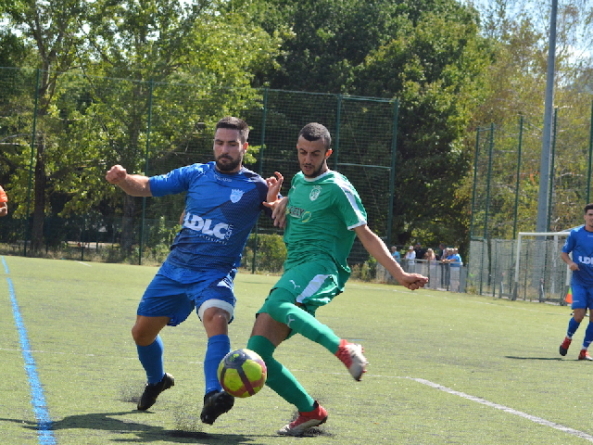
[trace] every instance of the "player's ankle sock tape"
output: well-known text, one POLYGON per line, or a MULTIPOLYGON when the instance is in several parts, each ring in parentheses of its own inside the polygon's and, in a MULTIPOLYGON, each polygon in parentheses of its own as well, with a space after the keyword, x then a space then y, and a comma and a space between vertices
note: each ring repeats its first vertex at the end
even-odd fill
POLYGON ((147 346, 141 346, 137 345, 138 356, 141 363, 146 372, 148 384, 154 384, 159 383, 162 379, 165 373, 163 360, 164 346, 161 338, 158 335, 153 343, 147 346))
POLYGON ((304 412, 312 411, 315 401, 306 391, 287 368, 273 358, 275 347, 268 339, 262 336, 253 336, 248 340, 247 348, 252 350, 260 355, 264 361, 266 365, 268 373, 266 384, 279 395, 288 402, 296 406, 299 411, 304 412))
POLYGON ((228 352, 230 352, 230 340, 228 335, 222 334, 213 336, 208 339, 208 343, 204 361, 205 391, 206 394, 213 391, 222 389, 217 376, 218 367, 221 361, 228 352))

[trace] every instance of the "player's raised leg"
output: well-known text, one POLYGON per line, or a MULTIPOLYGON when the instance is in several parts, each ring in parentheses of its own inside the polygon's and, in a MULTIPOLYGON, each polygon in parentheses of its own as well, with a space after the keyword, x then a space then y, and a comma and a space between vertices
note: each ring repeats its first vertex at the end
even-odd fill
MULTIPOLYGON (((265 309, 273 319, 288 326, 291 330, 300 334, 304 337, 321 345, 338 358, 347 368, 354 380, 360 381, 368 363, 361 345, 349 342, 337 336, 331 328, 317 320, 313 315, 294 303, 295 296, 285 289, 278 287, 273 290, 264 305, 265 309)), ((330 286, 332 292, 334 286, 331 279, 327 284, 318 287, 324 289, 322 294, 327 294, 330 286)), ((317 296, 313 295, 306 300, 311 303, 317 296)), ((320 298, 326 298, 325 296, 320 294, 320 298)))

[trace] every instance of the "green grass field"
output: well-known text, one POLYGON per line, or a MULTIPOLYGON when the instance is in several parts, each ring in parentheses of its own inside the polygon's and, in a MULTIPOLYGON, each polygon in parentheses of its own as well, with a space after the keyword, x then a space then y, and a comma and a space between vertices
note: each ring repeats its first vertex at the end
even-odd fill
MULTIPOLYGON (((297 336, 279 347, 277 357, 294 372, 303 384, 329 411, 328 422, 306 438, 277 437, 275 431, 293 418, 295 411, 267 387, 252 398, 236 400, 235 408, 210 427, 199 422, 203 393, 202 363, 205 345, 204 331, 195 314, 180 326, 163 330, 166 369, 177 378, 175 387, 163 393, 150 412, 136 412, 134 402, 143 389, 144 377, 130 333, 138 301, 157 268, 151 267, 34 259, 7 256, 0 267, 0 354, 2 374, 0 381, 0 443, 13 445, 46 444, 80 445, 85 444, 353 444, 580 444, 593 442, 593 408, 589 393, 593 363, 576 360, 586 325, 582 325, 566 358, 559 357, 557 348, 564 335, 571 309, 563 307, 425 290, 411 292, 397 286, 349 282, 347 290, 330 305, 318 311, 318 318, 332 327, 339 336, 363 343, 370 366, 361 383, 353 381, 344 366, 321 347, 297 336), (26 353, 31 355, 41 388, 31 387, 31 365, 25 366, 26 353), (38 426, 39 410, 45 410, 51 419, 51 431, 38 426), (32 407, 33 394, 42 393, 47 406, 32 407), (31 348, 23 355, 23 328, 31 348), (15 320, 15 312, 21 315, 21 328, 15 320)), ((234 348, 245 347, 255 312, 277 277, 240 273, 236 281, 237 317, 230 327, 234 348)))

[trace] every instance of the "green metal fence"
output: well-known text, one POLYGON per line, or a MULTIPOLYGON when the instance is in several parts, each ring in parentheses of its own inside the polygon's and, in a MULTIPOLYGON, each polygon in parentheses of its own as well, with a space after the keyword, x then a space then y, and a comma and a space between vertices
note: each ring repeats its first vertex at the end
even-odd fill
MULTIPOLYGON (((331 167, 345 174, 358 189, 369 215, 369 225, 390 244, 396 159, 396 143, 398 104, 396 100, 261 89, 202 88, 188 84, 173 84, 93 77, 79 73, 59 75, 56 85, 44 87, 42 70, 0 69, 0 177, 10 199, 10 215, 0 220, 0 247, 18 255, 47 255, 68 258, 141 263, 149 261, 160 262, 166 254, 167 247, 178 227, 178 219, 183 207, 183 196, 152 199, 129 198, 103 180, 105 172, 111 165, 121 164, 131 172, 153 175, 196 162, 209 162, 212 158, 212 139, 214 124, 224 115, 236 115, 245 119, 251 127, 248 167, 266 177, 280 170, 286 177, 285 193, 292 177, 298 170, 295 147, 297 133, 307 122, 320 121, 329 128, 334 140, 331 167)), ((253 269, 277 267, 276 263, 258 253, 263 246, 268 250, 273 243, 268 236, 279 233, 266 218, 262 217, 246 248, 244 264, 253 269)), ((351 258, 352 265, 364 262, 368 256, 360 245, 355 245, 351 258)))
MULTIPOLYGON (((521 264, 521 280, 513 281, 515 265, 518 259, 514 250, 519 232, 534 232, 536 227, 539 185, 539 170, 542 141, 541 120, 520 115, 515 125, 481 127, 476 130, 469 259, 467 287, 480 293, 546 301, 562 302, 561 295, 566 293, 566 271, 563 263, 558 265, 559 246, 565 239, 555 240, 551 236, 529 240, 523 250, 525 257, 521 264)), ((593 107, 588 109, 579 104, 555 110, 553 122, 552 155, 552 173, 550 183, 550 212, 548 220, 548 232, 560 232, 582 224, 582 209, 592 199, 591 190, 593 150, 593 107)))

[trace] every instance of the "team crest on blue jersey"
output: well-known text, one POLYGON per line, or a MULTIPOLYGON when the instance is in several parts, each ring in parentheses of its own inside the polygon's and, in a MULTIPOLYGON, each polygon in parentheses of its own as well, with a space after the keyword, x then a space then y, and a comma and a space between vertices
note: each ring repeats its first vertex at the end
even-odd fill
POLYGON ((317 185, 313 187, 310 193, 309 197, 311 201, 315 201, 317 199, 321 192, 321 187, 317 185))
POLYGON ((236 203, 240 201, 244 193, 245 192, 239 189, 233 189, 231 193, 230 198, 232 203, 236 203))

